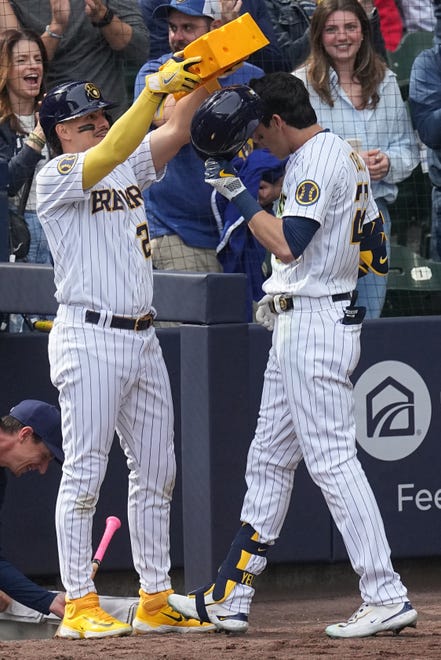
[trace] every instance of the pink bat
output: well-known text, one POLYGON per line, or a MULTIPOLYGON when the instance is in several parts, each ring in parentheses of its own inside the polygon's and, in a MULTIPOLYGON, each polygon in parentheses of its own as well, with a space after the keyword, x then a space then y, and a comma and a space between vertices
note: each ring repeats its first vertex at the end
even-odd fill
POLYGON ((119 518, 115 516, 109 516, 106 520, 106 527, 98 547, 95 554, 92 564, 92 580, 94 578, 109 544, 116 530, 120 528, 121 522, 119 518))

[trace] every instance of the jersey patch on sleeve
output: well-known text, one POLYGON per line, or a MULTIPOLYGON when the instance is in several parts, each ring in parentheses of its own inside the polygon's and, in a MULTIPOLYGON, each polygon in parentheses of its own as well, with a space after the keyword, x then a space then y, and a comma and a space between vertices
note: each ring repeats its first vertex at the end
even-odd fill
POLYGON ((298 204, 303 205, 311 205, 317 202, 320 196, 320 189, 318 185, 313 181, 309 180, 305 180, 298 184, 295 195, 295 198, 298 204))
POLYGON ((65 156, 58 161, 57 168, 58 172, 62 175, 66 175, 72 170, 76 163, 78 159, 78 154, 70 154, 65 156))

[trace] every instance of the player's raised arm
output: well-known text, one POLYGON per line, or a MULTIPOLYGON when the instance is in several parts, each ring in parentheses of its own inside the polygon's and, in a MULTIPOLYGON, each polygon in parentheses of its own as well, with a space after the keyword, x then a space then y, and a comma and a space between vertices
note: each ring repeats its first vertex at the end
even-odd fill
POLYGON ((208 95, 207 89, 202 86, 193 92, 178 100, 173 112, 167 122, 162 125, 152 132, 150 140, 151 151, 154 164, 157 171, 163 168, 178 152, 182 147, 190 141, 190 127, 193 115, 198 107, 208 95))
MULTIPOLYGON (((189 93, 202 82, 198 76, 188 70, 191 65, 199 62, 201 58, 195 57, 180 61, 171 58, 159 71, 146 77, 146 86, 133 105, 115 123, 101 142, 88 151, 85 159, 83 171, 83 186, 85 190, 93 186, 120 163, 124 162, 140 143, 150 127, 157 108, 165 94, 180 92, 189 93)), ((87 129, 87 115, 83 129, 87 129)), ((200 94, 201 101, 204 94, 202 90, 200 94)), ((93 122, 88 124, 93 128, 93 122)))

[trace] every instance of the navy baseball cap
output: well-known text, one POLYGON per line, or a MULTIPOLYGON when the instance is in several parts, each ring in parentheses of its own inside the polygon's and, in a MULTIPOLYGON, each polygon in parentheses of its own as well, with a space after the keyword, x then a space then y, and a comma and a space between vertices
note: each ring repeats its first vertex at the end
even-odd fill
POLYGON ((64 460, 64 455, 62 447, 61 416, 60 411, 54 406, 38 400, 28 399, 21 402, 11 408, 9 415, 20 421, 23 425, 32 427, 36 435, 39 436, 58 462, 62 464, 64 460))
POLYGON ((192 16, 205 16, 214 19, 221 19, 221 9, 219 0, 171 0, 170 2, 159 5, 153 12, 153 17, 158 18, 167 18, 170 9, 174 9, 182 13, 192 16))

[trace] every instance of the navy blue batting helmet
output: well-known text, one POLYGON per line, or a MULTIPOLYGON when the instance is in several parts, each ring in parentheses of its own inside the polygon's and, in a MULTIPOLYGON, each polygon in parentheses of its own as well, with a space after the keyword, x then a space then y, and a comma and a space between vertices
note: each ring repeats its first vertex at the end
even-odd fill
POLYGON ((231 159, 238 153, 252 135, 260 122, 263 114, 261 98, 251 88, 245 85, 233 85, 216 91, 209 96, 200 106, 194 114, 191 125, 191 141, 199 156, 205 160, 209 157, 231 159))
POLYGON ((50 90, 43 100, 39 113, 40 122, 47 140, 51 145, 54 137, 54 128, 58 123, 83 116, 95 110, 114 107, 115 104, 107 101, 103 98, 100 90, 94 83, 87 81, 79 81, 61 84, 50 90))

